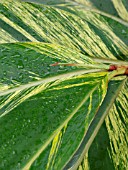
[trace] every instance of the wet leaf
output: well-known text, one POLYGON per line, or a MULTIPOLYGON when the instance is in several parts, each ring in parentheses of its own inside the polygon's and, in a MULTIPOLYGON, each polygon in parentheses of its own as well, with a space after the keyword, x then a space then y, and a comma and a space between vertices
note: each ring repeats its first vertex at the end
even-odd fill
POLYGON ((0 108, 1 114, 0 123, 2 127, 0 131, 1 137, 1 147, 0 151, 1 155, 1 168, 12 169, 22 168, 26 169, 31 168, 39 169, 42 167, 48 169, 57 168, 61 169, 66 163, 68 161, 79 145, 91 122, 94 118, 98 108, 101 104, 107 91, 108 73, 106 72, 100 72, 94 73, 96 71, 101 71, 101 69, 94 69, 90 70, 86 68, 58 66, 49 66, 55 62, 68 62, 69 60, 73 62, 83 62, 88 64, 91 63, 95 66, 95 62, 90 59, 90 58, 70 49, 68 49, 62 46, 40 43, 19 43, 15 44, 1 44, 1 74, 1 88, 0 99, 1 103, 0 108), (84 74, 91 71, 92 73, 84 74), (69 143, 68 146, 64 144, 69 143), (62 160, 60 162, 60 155, 62 160))
POLYGON ((83 170, 85 166, 87 170, 88 169, 92 170, 101 169, 106 169, 104 170, 113 169, 127 169, 128 164, 127 163, 128 155, 127 157, 127 152, 128 142, 127 144, 128 139, 127 130, 128 132, 127 119, 127 109, 128 111, 127 100, 128 100, 126 95, 128 92, 128 86, 127 88, 128 81, 126 77, 124 80, 115 80, 110 82, 109 84, 108 93, 106 97, 104 105, 110 101, 110 97, 112 96, 112 93, 116 93, 116 88, 118 92, 117 95, 118 94, 111 107, 107 112, 109 112, 109 113, 104 122, 89 150, 88 154, 84 159, 81 165, 80 167, 79 165, 79 170, 83 167, 83 170), (118 89, 122 89, 120 90, 118 91, 118 89))
POLYGON ((54 7, 43 5, 13 1, 5 1, 3 0, 1 4, 1 18, 0 22, 1 28, 0 34, 1 38, 1 43, 7 42, 26 41, 31 41, 35 42, 39 41, 48 42, 60 44, 75 49, 77 49, 83 53, 93 57, 108 58, 114 59, 118 58, 119 59, 128 60, 128 57, 126 57, 128 54, 128 40, 127 42, 128 36, 128 31, 127 26, 113 19, 114 18, 104 16, 98 13, 92 11, 84 10, 74 7, 69 8, 65 10, 54 7))
POLYGON ((127 80, 126 76, 119 76, 119 70, 108 72, 110 65, 123 65, 127 67, 128 55, 128 34, 127 11, 127 5, 126 1, 99 1, 91 0, 87 1, 67 0, 45 0, 24 0, 25 2, 17 0, 1 0, 0 3, 0 126, 0 170, 29 169, 35 170, 46 169, 46 170, 75 168, 84 169, 114 169, 127 168, 127 140, 127 80), (110 9, 105 7, 110 5, 110 9), (117 78, 113 78, 116 74, 117 78))

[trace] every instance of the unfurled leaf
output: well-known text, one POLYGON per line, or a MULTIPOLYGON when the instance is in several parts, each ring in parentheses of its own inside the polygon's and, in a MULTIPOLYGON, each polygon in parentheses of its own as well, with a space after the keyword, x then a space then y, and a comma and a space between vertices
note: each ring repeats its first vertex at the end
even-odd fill
POLYGON ((82 52, 90 56, 97 57, 117 59, 116 58, 120 59, 127 59, 126 55, 128 55, 128 51, 127 44, 128 46, 127 36, 128 31, 127 26, 121 24, 111 19, 91 11, 79 10, 76 11, 74 7, 70 9, 75 11, 73 12, 68 12, 57 8, 44 5, 35 4, 16 1, 5 1, 3 0, 1 4, 1 19, 0 23, 1 27, 1 34, 0 32, 1 39, 1 43, 9 42, 24 41, 31 41, 35 42, 40 41, 47 42, 56 43, 70 47, 74 49, 77 49, 82 52))
POLYGON ((1 66, 0 67, 1 76, 0 89, 1 89, 0 96, 7 95, 5 100, 2 96, 1 105, 1 116, 7 114, 9 111, 28 98, 55 84, 61 80, 62 81, 68 78, 86 73, 104 70, 110 67, 106 65, 101 63, 98 64, 88 57, 76 51, 71 50, 59 45, 42 43, 18 43, 16 44, 1 44, 0 47, 1 54, 0 59, 1 66), (81 68, 77 67, 65 66, 54 66, 55 62, 64 63, 69 63, 67 62, 76 63, 87 65, 81 68), (18 100, 14 101, 12 100, 13 98, 18 100), (89 68, 91 64, 91 69, 89 68))
POLYGON ((127 143, 128 139, 127 134, 127 97, 128 89, 127 85, 128 59, 128 36, 127 9, 126 1, 105 1, 100 4, 99 1, 92 0, 86 1, 68 0, 36 0, 23 0, 27 2, 19 0, 1 0, 0 3, 0 126, 0 170, 26 170, 30 169, 35 170, 45 170, 78 169, 88 170, 97 169, 114 170, 127 169, 127 143), (109 10, 105 10, 103 4, 107 5, 112 4, 109 10))
MULTIPOLYGON (((77 52, 66 49, 60 46, 55 46, 50 44, 36 43, 37 44, 29 43, 19 43, 15 44, 1 44, 1 72, 4 72, 1 76, 1 88, 2 90, 0 94, 1 106, 0 104, 1 112, 1 117, 0 121, 1 127, 1 168, 12 169, 22 168, 26 169, 31 167, 37 169, 44 167, 47 169, 57 168, 61 169, 71 157, 78 147, 91 122, 94 118, 98 108, 101 104, 106 93, 108 78, 108 74, 107 72, 84 74, 92 71, 84 68, 57 66, 49 66, 55 62, 68 62, 69 58, 73 62, 83 62, 88 64, 91 63, 96 64, 91 59, 77 52), (77 141, 74 141, 76 137, 77 141), (68 143, 68 145, 64 144, 68 143)), ((93 72, 98 70, 93 69, 93 72)))
POLYGON ((79 170, 81 169, 81 167, 92 170, 101 169, 106 169, 104 170, 113 169, 127 169, 128 164, 127 161, 128 157, 127 154, 128 142, 127 144, 128 139, 127 130, 128 132, 127 119, 127 109, 128 111, 127 96, 128 91, 127 82, 128 84, 127 78, 122 79, 124 80, 115 80, 109 83, 108 93, 105 100, 104 105, 110 101, 110 97, 114 99, 113 103, 108 111, 109 113, 105 120, 105 121, 98 133, 97 136, 91 146, 88 153, 88 156, 85 157, 82 163, 79 167, 79 170), (116 99, 113 98, 113 94, 117 95, 116 99))

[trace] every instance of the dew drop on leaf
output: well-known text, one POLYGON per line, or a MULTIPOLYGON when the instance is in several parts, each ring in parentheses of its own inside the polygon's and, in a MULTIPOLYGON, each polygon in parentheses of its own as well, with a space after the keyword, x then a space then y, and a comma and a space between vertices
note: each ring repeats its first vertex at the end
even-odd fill
POLYGON ((29 118, 28 120, 29 124, 31 121, 29 118))
POLYGON ((16 153, 16 151, 13 151, 12 154, 15 155, 16 153))

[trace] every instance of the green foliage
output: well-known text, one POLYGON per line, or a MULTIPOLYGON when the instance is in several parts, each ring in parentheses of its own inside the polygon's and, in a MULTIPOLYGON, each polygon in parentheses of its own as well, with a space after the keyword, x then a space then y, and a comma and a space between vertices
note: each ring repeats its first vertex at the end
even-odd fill
POLYGON ((1 0, 0 5, 0 126, 1 124, 0 133, 1 138, 0 143, 0 170, 25 170, 29 169, 36 170, 47 169, 45 170, 73 169, 94 170, 98 169, 113 170, 124 170, 128 168, 127 160, 128 137, 127 133, 128 129, 127 123, 128 104, 128 80, 126 76, 121 75, 122 71, 117 71, 107 72, 111 64, 123 65, 128 66, 128 26, 127 19, 128 14, 126 1, 111 1, 79 0, 37 0, 24 0, 25 2, 17 0, 1 0), (118 75, 117 79, 112 76, 118 75), (109 5, 111 8, 104 8, 109 5), (65 63, 72 64, 66 66, 65 63))

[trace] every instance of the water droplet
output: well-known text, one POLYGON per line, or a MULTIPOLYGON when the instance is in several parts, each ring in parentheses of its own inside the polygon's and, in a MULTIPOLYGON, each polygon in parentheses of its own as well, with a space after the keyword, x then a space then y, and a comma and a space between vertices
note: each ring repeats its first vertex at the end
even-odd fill
POLYGON ((31 122, 30 118, 29 120, 28 118, 28 122, 31 122))
POLYGON ((7 146, 7 144, 4 144, 5 149, 7 146))
POLYGON ((15 155, 16 153, 16 151, 13 151, 12 154, 15 155))
POLYGON ((20 168, 21 164, 21 162, 18 162, 17 167, 18 168, 20 168))
POLYGON ((64 110, 69 111, 71 111, 67 108, 64 110))
POLYGON ((24 66, 22 65, 18 65, 19 70, 20 69, 24 68, 24 66))
POLYGON ((126 34, 126 31, 124 30, 122 30, 122 34, 126 34))
POLYGON ((15 60, 11 60, 12 63, 15 63, 15 60))
POLYGON ((4 168, 7 163, 7 160, 4 159, 2 162, 2 165, 4 168))
POLYGON ((30 157, 29 153, 28 155, 25 155, 23 159, 25 160, 29 158, 30 157))
POLYGON ((14 141, 12 143, 14 146, 16 142, 14 141))
POLYGON ((20 69, 23 69, 24 68, 24 64, 23 64, 22 60, 19 60, 18 62, 18 66, 16 66, 20 69))
POLYGON ((12 135, 13 140, 15 137, 15 135, 12 135))
POLYGON ((5 72, 4 70, 3 75, 6 76, 7 74, 6 70, 5 72))

